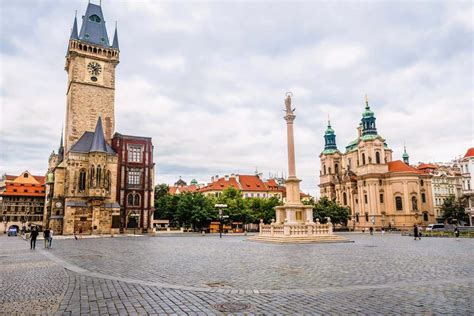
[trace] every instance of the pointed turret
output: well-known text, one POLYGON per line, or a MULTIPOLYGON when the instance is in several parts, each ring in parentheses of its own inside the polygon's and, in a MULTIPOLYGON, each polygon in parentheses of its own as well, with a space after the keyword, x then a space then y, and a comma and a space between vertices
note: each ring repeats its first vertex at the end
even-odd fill
POLYGON ((406 146, 404 146, 404 152, 402 156, 402 158, 405 164, 409 165, 409 156, 406 150, 406 146))
POLYGON ((64 154, 63 137, 63 130, 62 128, 61 133, 60 144, 58 150, 58 163, 62 162, 64 158, 64 154))
POLYGON ((118 31, 117 33, 117 23, 116 25, 114 35, 112 46, 112 48, 119 50, 118 31))
POLYGON ((104 136, 101 117, 99 116, 94 133, 94 134, 91 146, 89 152, 102 152, 106 153, 107 152, 107 148, 104 136))
POLYGON ((362 136, 369 135, 377 135, 377 132, 375 122, 376 119, 374 113, 370 108, 368 101, 367 94, 365 97, 365 102, 366 104, 365 109, 363 113, 361 122, 362 126, 362 136))
POLYGON ((103 13, 100 5, 89 3, 87 7, 85 15, 82 18, 82 24, 81 29, 79 35, 79 39, 82 41, 97 45, 108 47, 110 46, 104 19, 103 13))
POLYGON ((323 153, 332 153, 336 151, 337 151, 336 138, 335 132, 332 128, 329 118, 328 119, 328 124, 324 137, 325 141, 325 145, 323 153))
POLYGON ((79 38, 78 34, 77 19, 77 10, 76 13, 76 17, 75 15, 73 26, 70 37, 70 40, 78 40, 79 38))

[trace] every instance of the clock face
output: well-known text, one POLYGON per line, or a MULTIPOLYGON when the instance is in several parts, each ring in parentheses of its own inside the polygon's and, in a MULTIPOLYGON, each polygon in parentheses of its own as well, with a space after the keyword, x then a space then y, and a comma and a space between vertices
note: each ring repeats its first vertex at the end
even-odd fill
POLYGON ((56 202, 55 206, 58 208, 60 208, 62 205, 62 203, 60 202, 56 202))
POLYGON ((90 74, 94 76, 96 76, 100 74, 102 70, 102 68, 99 63, 95 62, 90 62, 87 66, 87 68, 90 74))

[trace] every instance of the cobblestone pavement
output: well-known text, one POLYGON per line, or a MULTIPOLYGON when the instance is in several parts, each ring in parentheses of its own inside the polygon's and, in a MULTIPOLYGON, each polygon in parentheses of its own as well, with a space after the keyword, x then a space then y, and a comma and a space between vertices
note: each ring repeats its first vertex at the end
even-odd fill
MULTIPOLYGON (((369 314, 471 314, 474 309, 474 239, 425 239, 415 242, 411 238, 391 235, 379 236, 349 235, 354 244, 310 245, 279 245, 248 242, 242 237, 226 237, 221 240, 215 237, 169 237, 109 238, 56 241, 54 249, 33 253, 13 248, 26 244, 18 239, 0 238, 1 269, 20 256, 41 266, 28 268, 33 271, 44 267, 60 284, 50 305, 38 305, 36 311, 54 311, 59 314, 217 314, 228 312, 258 314, 346 314, 350 313, 369 314)), ((35 300, 35 294, 22 285, 21 279, 5 278, 2 272, 2 282, 16 285, 15 294, 0 294, 1 312, 7 313, 11 310, 3 307, 7 300, 11 306, 26 304, 27 299, 35 300)), ((41 279, 49 279, 46 273, 35 272, 35 285, 40 287, 41 279)), ((28 283, 32 277, 31 272, 24 276, 28 283)))

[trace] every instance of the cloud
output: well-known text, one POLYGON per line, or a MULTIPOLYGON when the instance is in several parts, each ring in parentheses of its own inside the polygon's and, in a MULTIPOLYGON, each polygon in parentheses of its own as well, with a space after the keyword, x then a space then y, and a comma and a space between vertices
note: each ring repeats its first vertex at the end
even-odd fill
MULTIPOLYGON (((155 147, 156 182, 174 183, 180 175, 187 181, 193 178, 206 182, 214 174, 253 173, 256 167, 265 174, 286 172, 286 134, 282 111, 285 92, 294 92, 297 174, 302 180, 303 191, 318 195, 319 155, 324 146, 323 136, 329 113, 340 151, 354 139, 364 105, 364 94, 368 93, 370 103, 377 117, 377 129, 394 151, 394 158, 400 158, 404 142, 413 161, 446 161, 464 153, 474 142, 472 32, 472 3, 468 2, 379 2, 367 3, 299 2, 191 2, 119 1, 102 0, 109 35, 113 34, 113 25, 117 19, 122 60, 117 67, 116 90, 116 128, 120 133, 152 136, 155 147)), ((30 1, 26 2, 2 2, 0 29, 0 172, 18 173, 26 169, 38 174, 45 173, 50 152, 57 147, 65 114, 66 74, 63 69, 65 52, 75 10, 82 16, 86 1, 30 1)))

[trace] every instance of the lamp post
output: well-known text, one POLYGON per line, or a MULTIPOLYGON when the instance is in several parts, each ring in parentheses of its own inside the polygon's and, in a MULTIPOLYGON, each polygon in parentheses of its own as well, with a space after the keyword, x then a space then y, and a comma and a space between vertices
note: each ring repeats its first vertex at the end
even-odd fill
POLYGON ((219 209, 219 218, 220 222, 219 227, 219 234, 221 239, 222 237, 223 223, 223 219, 226 218, 230 217, 228 216, 223 215, 223 209, 228 207, 227 206, 226 204, 215 204, 215 207, 219 209))
POLYGON ((2 219, 2 221, 4 224, 4 234, 6 234, 8 219, 8 218, 5 214, 2 219))

